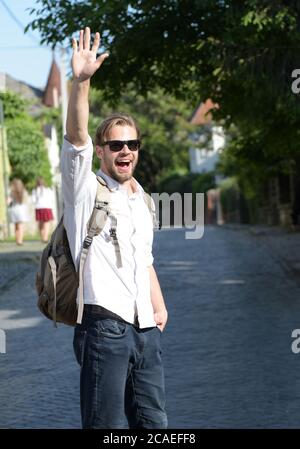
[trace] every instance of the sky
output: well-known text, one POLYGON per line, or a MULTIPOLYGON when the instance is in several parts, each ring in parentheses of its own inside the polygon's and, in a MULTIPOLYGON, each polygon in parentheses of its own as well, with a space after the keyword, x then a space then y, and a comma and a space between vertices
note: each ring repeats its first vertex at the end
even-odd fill
MULTIPOLYGON (((46 84, 52 60, 52 49, 39 46, 40 39, 38 31, 30 31, 32 38, 23 32, 21 26, 16 23, 4 7, 3 2, 6 4, 18 21, 25 26, 32 20, 32 17, 26 9, 36 6, 36 0, 0 0, 0 72, 6 73, 14 78, 25 82, 37 88, 44 88, 46 84)), ((59 58, 56 57, 57 63, 59 58)))

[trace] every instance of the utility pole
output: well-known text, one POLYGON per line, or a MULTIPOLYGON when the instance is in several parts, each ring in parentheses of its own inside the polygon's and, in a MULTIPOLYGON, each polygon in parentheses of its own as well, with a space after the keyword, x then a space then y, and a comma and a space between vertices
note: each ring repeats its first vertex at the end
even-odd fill
POLYGON ((6 223, 6 234, 9 238, 10 235, 9 226, 9 220, 7 204, 8 192, 9 180, 8 175, 7 158, 6 135, 4 129, 4 120, 3 103, 1 99, 0 101, 0 129, 1 135, 0 139, 1 145, 3 173, 3 180, 5 200, 4 209, 5 207, 6 223))

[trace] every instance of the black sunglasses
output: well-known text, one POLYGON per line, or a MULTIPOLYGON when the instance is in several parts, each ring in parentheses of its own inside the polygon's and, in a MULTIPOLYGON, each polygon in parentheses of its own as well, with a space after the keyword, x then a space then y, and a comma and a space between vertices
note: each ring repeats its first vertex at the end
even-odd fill
POLYGON ((121 141, 123 140, 112 140, 103 142, 102 145, 108 145, 111 151, 116 152, 121 151, 126 143, 127 147, 128 145, 129 150, 134 151, 140 150, 141 142, 139 139, 134 139, 136 140, 121 141))

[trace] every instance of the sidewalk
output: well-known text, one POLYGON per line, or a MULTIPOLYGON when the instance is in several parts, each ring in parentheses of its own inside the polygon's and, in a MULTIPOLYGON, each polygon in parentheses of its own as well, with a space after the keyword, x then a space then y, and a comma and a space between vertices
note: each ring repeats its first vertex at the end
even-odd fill
POLYGON ((268 248, 270 256, 278 262, 287 273, 300 283, 300 232, 287 230, 277 226, 250 225, 234 224, 226 224, 222 227, 241 232, 246 232, 253 236, 253 242, 257 245, 264 245, 268 248))
POLYGON ((23 246, 18 246, 13 242, 0 242, 0 292, 9 287, 14 281, 28 273, 33 267, 37 267, 41 253, 45 246, 45 244, 39 241, 25 241, 23 246))
POLYGON ((23 253, 38 253, 42 251, 45 246, 45 244, 38 240, 31 240, 29 241, 24 241, 24 242, 23 246, 19 246, 14 242, 6 242, 0 241, 0 258, 5 253, 17 253, 21 255, 21 258, 23 253))
POLYGON ((0 243, 0 328, 4 330, 6 335, 6 354, 0 354, 0 384, 1 388, 0 413, 0 428, 80 428, 79 389, 79 371, 73 354, 72 347, 73 328, 61 325, 57 328, 39 312, 37 305, 37 295, 35 289, 35 277, 41 252, 45 245, 37 241, 26 242, 20 247, 12 243, 0 243))

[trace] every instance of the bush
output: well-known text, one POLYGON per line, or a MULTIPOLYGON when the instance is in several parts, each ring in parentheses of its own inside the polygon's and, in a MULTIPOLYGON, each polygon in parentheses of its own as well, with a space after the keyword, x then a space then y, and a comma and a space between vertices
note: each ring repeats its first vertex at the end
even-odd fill
POLYGON ((192 189, 193 193, 199 193, 203 192, 204 193, 208 191, 210 189, 215 188, 215 176, 214 172, 206 172, 208 173, 198 174, 197 176, 194 180, 192 184, 192 189))
POLYGON ((175 192, 184 193, 189 193, 193 192, 193 184, 199 175, 191 173, 180 174, 175 172, 161 180, 158 186, 158 192, 165 192, 171 194, 175 192))
POLYGON ((22 180, 28 190, 32 190, 35 185, 37 176, 43 177, 47 185, 51 185, 52 181, 50 164, 46 149, 44 136, 41 130, 41 122, 33 119, 25 109, 29 106, 29 102, 25 100, 19 95, 13 92, 0 92, 0 100, 2 100, 4 107, 4 117, 7 130, 7 137, 8 155, 11 168, 10 179, 17 178, 22 180))
POLYGON ((47 185, 51 186, 51 173, 49 160, 45 145, 44 137, 40 129, 39 125, 29 118, 19 118, 8 123, 7 130, 8 153, 11 166, 12 167, 11 178, 21 178, 27 188, 30 192, 35 186, 37 176, 41 176, 44 178, 47 185))
MULTIPOLYGON (((240 191, 236 177, 226 178, 221 184, 220 187, 220 200, 225 221, 232 221, 232 217, 239 213, 239 207, 240 191)), ((237 221, 234 218, 233 221, 237 221)))

